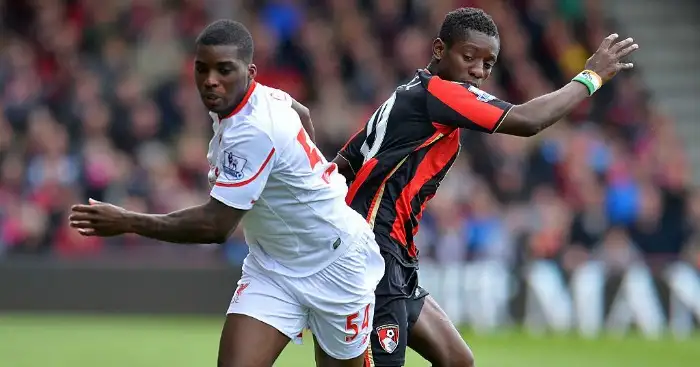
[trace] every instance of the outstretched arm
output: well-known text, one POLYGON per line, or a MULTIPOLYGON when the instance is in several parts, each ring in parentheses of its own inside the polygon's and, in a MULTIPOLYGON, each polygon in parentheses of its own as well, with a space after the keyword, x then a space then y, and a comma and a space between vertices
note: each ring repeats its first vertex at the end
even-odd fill
POLYGON ((177 243, 222 243, 226 242, 231 233, 235 230, 246 211, 232 208, 211 197, 207 202, 201 205, 162 215, 146 214, 131 212, 126 212, 127 233, 132 233, 162 241, 177 243))
POLYGON ((503 134, 527 137, 535 135, 545 129, 549 127, 567 115, 581 102, 589 96, 588 89, 583 84, 572 81, 560 89, 551 93, 533 99, 523 104, 517 105, 512 108, 495 131, 503 134))
POLYGON ((601 44, 596 53, 589 58, 586 64, 586 72, 581 73, 569 83, 557 91, 539 97, 519 105, 511 105, 471 86, 445 81, 435 77, 430 80, 428 87, 431 97, 428 104, 432 119, 437 122, 470 129, 519 136, 532 136, 552 125, 571 112, 582 101, 591 95, 605 82, 622 70, 633 68, 632 63, 621 63, 622 59, 630 54, 638 48, 631 38, 613 44, 618 36, 614 34, 607 37, 601 44))
POLYGON ((235 229, 246 211, 232 208, 211 197, 206 203, 167 214, 148 214, 133 212, 111 204, 99 202, 91 199, 89 205, 77 205, 73 206, 69 224, 85 236, 113 236, 127 233, 131 233, 166 242, 188 244, 224 243, 235 229))
POLYGON ((133 233, 159 240, 176 243, 224 243, 237 226, 247 211, 251 209, 262 193, 274 165, 275 149, 272 141, 267 134, 251 125, 243 125, 234 130, 227 130, 222 137, 222 150, 218 156, 217 169, 220 173, 213 184, 209 200, 204 204, 166 214, 145 214, 133 212, 114 205, 91 200, 89 205, 74 205, 70 217, 70 225, 86 236, 112 236, 128 233, 133 233))

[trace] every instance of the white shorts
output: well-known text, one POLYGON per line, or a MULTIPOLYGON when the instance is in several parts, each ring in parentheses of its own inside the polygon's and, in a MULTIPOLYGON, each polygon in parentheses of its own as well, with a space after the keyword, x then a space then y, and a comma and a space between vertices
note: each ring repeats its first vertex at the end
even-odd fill
POLYGON ((267 271, 261 268, 254 259, 247 261, 227 313, 243 314, 261 321, 277 329, 297 344, 301 343, 301 334, 305 328, 309 328, 315 336, 320 347, 332 358, 342 360, 352 359, 364 353, 368 346, 374 312, 376 286, 384 274, 384 262, 372 233, 362 235, 347 248, 346 252, 326 268, 308 277, 300 278, 291 278, 267 271))

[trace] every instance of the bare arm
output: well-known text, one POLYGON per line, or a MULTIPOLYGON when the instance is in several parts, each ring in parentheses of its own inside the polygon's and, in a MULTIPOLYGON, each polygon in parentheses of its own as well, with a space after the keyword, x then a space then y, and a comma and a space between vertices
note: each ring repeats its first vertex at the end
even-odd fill
POLYGON ((148 214, 133 212, 111 204, 97 201, 91 199, 88 205, 82 204, 73 206, 69 220, 72 227, 77 229, 83 236, 101 236, 106 237, 132 233, 166 242, 188 244, 224 243, 235 229, 246 211, 229 207, 213 198, 204 204, 166 214, 148 214))
POLYGON ((354 181, 356 175, 360 170, 363 164, 364 158, 361 152, 361 148, 367 136, 366 131, 366 126, 365 126, 354 134, 344 145, 337 154, 333 161, 337 166, 338 172, 343 175, 348 183, 354 181))
POLYGON ((498 128, 496 132, 504 134, 527 137, 532 136, 549 127, 571 112, 581 102, 589 96, 587 88, 583 84, 576 82, 570 82, 559 90, 536 98, 523 104, 514 106, 507 114, 498 128))
MULTIPOLYGON (((532 136, 552 125, 571 112, 581 102, 589 96, 588 88, 579 82, 573 81, 556 91, 534 99, 523 104, 514 106, 505 117, 496 131, 500 133, 519 136, 532 136)), ((628 38, 615 44, 612 43, 618 38, 616 33, 607 37, 601 44, 598 50, 587 61, 585 68, 594 72, 602 78, 603 82, 609 80, 621 70, 630 69, 634 66, 630 63, 620 63, 621 59, 627 56, 637 49, 639 45, 633 44, 633 38, 628 38)))
POLYGON ((125 220, 127 224, 127 233, 132 233, 162 241, 177 243, 191 243, 195 244, 212 243, 222 243, 226 242, 231 233, 235 230, 246 211, 231 208, 211 197, 205 204, 161 215, 130 212, 125 212, 125 220))
POLYGON ((338 172, 345 177, 347 182, 353 181, 355 177, 355 173, 346 159, 339 154, 333 159, 332 163, 336 164, 338 172))
MULTIPOLYGON (((534 99, 519 105, 514 105, 500 100, 472 86, 451 82, 434 77, 429 80, 427 105, 431 120, 453 126, 491 133, 495 132, 519 136, 532 136, 552 125, 571 112, 576 106, 590 95, 588 87, 581 82, 573 81, 556 91, 534 99)), ((611 78, 621 70, 632 68, 632 64, 620 62, 621 58, 625 57, 638 48, 631 38, 612 44, 618 35, 611 35, 604 40, 596 53, 586 62, 586 70, 593 71, 585 74, 600 81, 598 86, 611 78)), ((595 83, 590 82, 592 89, 595 83)))
POLYGON ((302 125, 306 131, 313 143, 315 143, 315 132, 311 118, 309 109, 297 101, 292 98, 292 109, 299 115, 302 125))

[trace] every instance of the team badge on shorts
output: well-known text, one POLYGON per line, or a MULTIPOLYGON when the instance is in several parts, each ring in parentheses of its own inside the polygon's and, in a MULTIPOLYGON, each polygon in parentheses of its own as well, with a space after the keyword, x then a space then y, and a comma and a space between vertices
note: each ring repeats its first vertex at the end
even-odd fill
POLYGON ((393 353, 397 349, 399 340, 399 327, 394 324, 388 324, 376 328, 379 342, 382 348, 388 353, 393 353))
POLYGON ((249 283, 245 282, 247 283, 243 283, 239 284, 234 293, 232 303, 238 303, 240 297, 244 291, 249 285, 249 283))

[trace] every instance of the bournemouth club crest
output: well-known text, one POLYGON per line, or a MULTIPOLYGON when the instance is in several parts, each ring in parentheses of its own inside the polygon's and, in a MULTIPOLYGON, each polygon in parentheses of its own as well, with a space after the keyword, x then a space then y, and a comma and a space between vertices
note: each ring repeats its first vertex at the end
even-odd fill
POLYGON ((393 353, 397 349, 399 340, 399 329, 397 325, 393 324, 388 324, 376 328, 379 342, 382 348, 388 353, 393 353))

